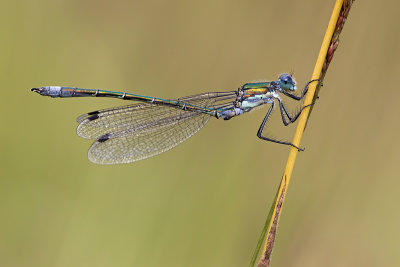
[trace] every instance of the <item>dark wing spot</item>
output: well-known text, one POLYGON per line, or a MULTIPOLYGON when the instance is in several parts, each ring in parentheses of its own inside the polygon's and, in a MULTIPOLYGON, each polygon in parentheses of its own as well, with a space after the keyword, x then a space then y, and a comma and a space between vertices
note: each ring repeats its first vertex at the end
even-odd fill
POLYGON ((110 134, 108 133, 100 137, 97 141, 100 143, 102 143, 108 140, 109 138, 110 140, 110 134))
POLYGON ((90 122, 91 121, 95 120, 99 118, 99 115, 97 114, 95 114, 87 118, 90 122))
POLYGON ((101 113, 98 111, 95 111, 87 113, 87 115, 93 115, 101 113))

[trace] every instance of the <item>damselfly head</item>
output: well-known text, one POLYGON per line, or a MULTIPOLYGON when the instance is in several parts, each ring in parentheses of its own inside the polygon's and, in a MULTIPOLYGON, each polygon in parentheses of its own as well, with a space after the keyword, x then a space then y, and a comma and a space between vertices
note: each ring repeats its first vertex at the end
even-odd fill
POLYGON ((294 79, 290 74, 284 73, 279 76, 280 87, 284 90, 294 91, 298 88, 296 86, 296 82, 294 79))

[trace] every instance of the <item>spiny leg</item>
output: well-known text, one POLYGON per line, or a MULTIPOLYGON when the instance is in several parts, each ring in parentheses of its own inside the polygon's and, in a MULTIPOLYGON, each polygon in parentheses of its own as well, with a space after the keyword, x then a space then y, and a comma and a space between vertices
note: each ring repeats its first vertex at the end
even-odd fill
POLYGON ((279 102, 280 112, 283 124, 286 126, 290 125, 291 118, 286 108, 282 102, 282 101, 278 99, 279 102), (290 120, 288 123, 286 120, 285 115, 286 113, 286 115, 289 119, 290 120))
POLYGON ((289 145, 299 150, 300 151, 304 151, 304 149, 302 149, 289 142, 282 141, 262 136, 262 133, 267 121, 269 118, 275 105, 275 104, 273 101, 272 104, 267 113, 257 133, 257 137, 261 138, 260 139, 268 141, 286 145, 289 145))
POLYGON ((304 106, 299 110, 297 114, 292 117, 291 116, 283 102, 281 100, 277 100, 279 101, 280 111, 283 123, 286 126, 291 123, 295 122, 297 120, 301 113, 305 108, 315 104, 315 102, 312 103, 308 105, 304 106), (286 121, 285 115, 285 113, 289 120, 289 122, 286 121))

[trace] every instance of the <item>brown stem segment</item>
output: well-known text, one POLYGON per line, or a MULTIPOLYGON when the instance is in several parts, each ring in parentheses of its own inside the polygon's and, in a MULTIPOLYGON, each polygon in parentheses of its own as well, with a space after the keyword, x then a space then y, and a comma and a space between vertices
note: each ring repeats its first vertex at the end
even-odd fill
MULTIPOLYGON (((321 69, 320 81, 317 87, 316 92, 313 99, 313 103, 318 97, 318 96, 320 89, 323 84, 323 80, 326 74, 328 68, 333 58, 335 52, 339 44, 339 37, 342 30, 347 19, 350 9, 352 5, 355 0, 344 0, 336 25, 328 50, 322 70, 321 69)), ((313 108, 312 106, 309 115, 309 117, 311 113, 313 108)))
POLYGON ((285 174, 284 178, 284 182, 280 196, 275 209, 275 214, 267 240, 266 246, 266 250, 265 252, 260 259, 259 263, 258 263, 257 267, 266 267, 270 266, 270 262, 272 251, 273 248, 277 230, 279 217, 283 203, 284 197, 285 196, 287 180, 285 174))

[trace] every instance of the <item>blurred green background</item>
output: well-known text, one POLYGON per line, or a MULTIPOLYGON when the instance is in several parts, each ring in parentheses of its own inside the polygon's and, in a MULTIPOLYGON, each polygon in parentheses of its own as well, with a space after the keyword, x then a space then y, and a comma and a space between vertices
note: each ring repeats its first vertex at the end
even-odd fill
MULTIPOLYGON (((215 90, 234 90, 244 83, 261 79, 274 79, 281 73, 293 70, 300 86, 309 81, 334 1, 229 1, 225 0, 209 1, 107 1, 73 0, 9 1, 0 2, 0 79, 1 83, 0 180, 0 266, 247 266, 279 184, 289 149, 284 146, 263 142, 255 135, 267 109, 262 109, 226 122, 214 119, 200 132, 183 144, 164 154, 128 165, 100 166, 88 162, 86 152, 91 143, 75 135, 76 117, 82 113, 127 103, 111 99, 49 99, 30 92, 31 87, 58 85, 126 91, 168 98, 215 90)), ((400 31, 398 15, 399 1, 380 1, 355 1, 341 36, 341 42, 330 67, 302 143, 308 149, 298 157, 278 233, 272 261, 273 266, 397 266, 400 259, 399 164, 400 31)))

